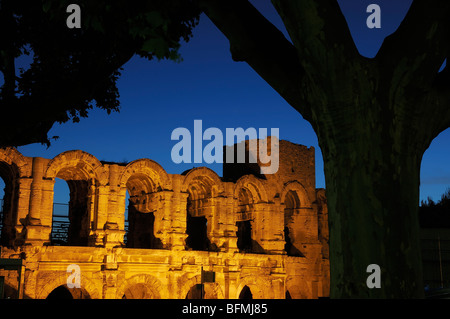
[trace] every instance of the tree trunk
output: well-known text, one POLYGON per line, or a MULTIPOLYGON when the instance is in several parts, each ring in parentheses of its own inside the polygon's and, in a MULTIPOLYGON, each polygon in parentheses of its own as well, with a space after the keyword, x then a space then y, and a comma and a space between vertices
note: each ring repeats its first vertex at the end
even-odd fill
POLYGON ((271 0, 290 35, 290 42, 247 1, 200 0, 200 5, 207 15, 229 40, 233 60, 246 62, 312 125, 317 135, 324 159, 330 235, 331 297, 388 298, 418 298, 424 296, 418 220, 419 188, 419 173, 422 156, 435 136, 450 126, 449 68, 437 74, 449 52, 448 39, 450 3, 443 1, 432 5, 426 1, 414 1, 404 20, 396 31, 385 39, 375 59, 364 58, 359 54, 337 1, 317 1, 313 0, 291 1, 271 0), (377 264, 381 270, 381 288, 369 288, 367 266, 377 264))
POLYGON ((419 201, 419 176, 422 154, 418 155, 394 152, 395 144, 382 140, 382 135, 372 134, 372 139, 357 138, 352 142, 336 144, 336 140, 320 141, 324 156, 327 199, 329 210, 331 282, 331 298, 421 298, 425 295, 422 281, 422 263, 419 244, 418 205, 419 201), (367 272, 367 267, 373 263, 381 267, 380 288, 368 288, 366 281, 373 271, 367 272))

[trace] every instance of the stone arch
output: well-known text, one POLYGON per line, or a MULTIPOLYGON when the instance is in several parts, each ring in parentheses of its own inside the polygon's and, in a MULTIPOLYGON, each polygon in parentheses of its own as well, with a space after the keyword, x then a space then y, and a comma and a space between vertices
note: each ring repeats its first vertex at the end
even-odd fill
POLYGON ((285 207, 287 207, 291 209, 299 209, 301 206, 300 198, 299 197, 297 191, 293 190, 289 190, 285 195, 283 204, 284 202, 285 207))
POLYGON ((290 299, 306 299, 306 296, 303 294, 298 285, 293 285, 289 287, 288 287, 286 291, 286 295, 289 295, 290 299))
POLYGON ((183 278, 186 276, 182 276, 178 281, 179 283, 181 282, 182 283, 181 285, 179 298, 181 299, 185 299, 191 288, 197 284, 200 284, 201 282, 201 275, 199 274, 187 279, 183 278))
POLYGON ((205 287, 205 299, 224 299, 224 295, 219 283, 204 283, 205 287))
POLYGON ((252 276, 246 276, 241 278, 238 285, 235 298, 238 299, 241 293, 245 286, 249 288, 252 294, 253 299, 266 299, 271 298, 269 292, 271 287, 271 283, 269 279, 260 276, 256 276, 250 275, 252 276))
POLYGON ((128 164, 119 179, 119 187, 127 190, 129 195, 128 216, 129 226, 127 236, 127 247, 134 248, 162 248, 163 244, 160 238, 156 237, 156 233, 161 233, 163 225, 164 215, 164 201, 161 200, 163 195, 162 191, 172 188, 169 176, 159 164, 149 159, 139 159, 128 164))
POLYGON ((236 183, 234 194, 235 205, 234 212, 235 223, 237 227, 237 246, 240 252, 262 253, 265 251, 262 247, 261 238, 264 236, 262 231, 265 211, 268 200, 266 191, 263 182, 259 179, 252 175, 247 175, 240 178, 236 183))
POLYGON ((290 181, 284 185, 280 196, 281 202, 281 209, 284 214, 284 232, 285 244, 284 248, 287 254, 290 256, 304 257, 305 248, 301 243, 309 241, 312 236, 315 236, 313 229, 317 229, 317 226, 313 221, 317 219, 316 213, 313 208, 312 203, 303 185, 297 181, 290 181))
POLYGON ((306 282, 303 281, 298 278, 290 277, 289 276, 286 280, 286 291, 288 291, 291 298, 294 299, 306 299, 311 298, 311 293, 309 288, 306 282))
POLYGON ((216 196, 224 192, 224 187, 222 181, 215 171, 205 167, 197 167, 189 170, 184 179, 181 189, 183 192, 187 192, 190 184, 198 180, 205 183, 210 186, 211 190, 211 195, 216 196))
POLYGON ((166 171, 162 167, 161 165, 154 161, 149 159, 139 159, 130 163, 126 166, 124 171, 121 175, 119 181, 119 186, 123 188, 127 187, 127 183, 129 183, 129 179, 134 175, 138 178, 148 177, 152 181, 153 185, 148 185, 153 187, 153 192, 162 190, 171 189, 170 179, 166 171))
POLYGON ((300 182, 296 181, 291 181, 287 183, 286 183, 283 188, 281 194, 281 203, 284 204, 286 199, 286 196, 290 191, 295 192, 296 196, 297 195, 300 202, 298 208, 311 208, 312 201, 309 197, 305 188, 300 182))
POLYGON ((213 230, 218 228, 217 223, 218 219, 213 217, 217 211, 217 196, 225 191, 224 190, 222 182, 216 173, 209 169, 204 167, 191 169, 185 177, 182 184, 181 190, 188 194, 186 201, 186 232, 188 236, 186 239, 186 243, 189 248, 196 250, 216 250, 217 248, 213 238, 213 230))
POLYGON ((108 182, 108 174, 100 161, 94 156, 86 152, 79 150, 73 150, 71 151, 67 151, 60 154, 55 157, 48 163, 47 168, 44 174, 44 178, 49 179, 53 179, 57 177, 66 180, 95 180, 100 185, 106 185, 108 182))
MULTIPOLYGON (((18 220, 20 219, 19 212, 19 199, 21 192, 21 185, 20 178, 30 176, 31 174, 31 166, 24 156, 14 148, 7 147, 9 148, 0 149, 0 177, 4 183, 4 189, 1 190, 3 195, 0 199, 1 218, 0 223, 1 234, 0 239, 0 244, 2 245, 9 246, 14 241, 16 230, 15 225, 19 224, 18 220)), ((23 207, 25 203, 27 202, 22 202, 23 207)))
POLYGON ((100 161, 94 156, 86 152, 79 150, 74 150, 61 153, 52 159, 47 165, 44 175, 44 179, 53 180, 59 178, 67 182, 70 192, 70 197, 68 215, 69 227, 67 233, 67 245, 76 246, 84 246, 89 244, 89 241, 93 239, 91 233, 92 221, 96 220, 98 196, 97 188, 108 183, 108 173, 105 169, 100 161))
POLYGON ((246 285, 245 285, 240 292, 239 295, 238 299, 253 299, 253 294, 251 292, 251 288, 246 285))
MULTIPOLYGON (((204 299, 224 299, 224 295, 219 283, 204 283, 204 299)), ((201 283, 201 274, 194 276, 187 280, 183 282, 182 286, 180 290, 180 298, 185 299, 188 295, 191 289, 197 285, 201 283)))
POLYGON ((295 190, 289 190, 284 197, 284 210, 283 215, 284 223, 283 221, 284 229, 284 236, 285 242, 284 249, 288 256, 304 256, 296 246, 295 243, 295 238, 297 227, 295 222, 297 221, 300 207, 301 204, 299 199, 298 194, 295 190))
POLYGON ((166 296, 161 296, 161 292, 165 291, 165 290, 160 280, 155 277, 151 275, 145 274, 138 274, 124 280, 117 290, 116 295, 116 299, 122 299, 125 295, 127 299, 131 299, 146 297, 148 297, 144 299, 160 299, 166 296))
POLYGON ((239 179, 236 183, 234 193, 234 197, 237 198, 239 197, 239 191, 243 188, 248 189, 251 193, 256 203, 264 202, 267 203, 268 199, 267 193, 264 185, 262 181, 253 175, 245 175, 239 179))
POLYGON ((12 147, 8 147, 6 148, 0 148, 0 162, 13 166, 17 168, 16 177, 27 177, 31 176, 31 171, 32 169, 29 161, 16 149, 12 147))
MULTIPOLYGON (((48 272, 42 273, 40 277, 40 281, 46 283, 42 285, 42 289, 36 294, 36 299, 46 299, 51 292, 57 288, 61 286, 67 285, 67 279, 70 273, 64 272, 48 272)), ((103 284, 96 285, 95 282, 83 275, 82 271, 80 275, 81 288, 89 295, 90 299, 101 299, 101 296, 96 287, 101 287, 103 284)))

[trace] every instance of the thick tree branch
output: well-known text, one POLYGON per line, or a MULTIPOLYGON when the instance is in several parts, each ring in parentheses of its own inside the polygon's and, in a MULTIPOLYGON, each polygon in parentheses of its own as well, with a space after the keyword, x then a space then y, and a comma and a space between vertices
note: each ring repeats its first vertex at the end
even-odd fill
POLYGON ((284 23, 296 48, 300 63, 307 75, 301 89, 311 108, 313 121, 309 121, 320 139, 332 134, 335 138, 338 134, 340 139, 348 139, 353 137, 351 130, 340 130, 336 128, 352 122, 357 114, 367 114, 368 108, 373 107, 369 103, 363 102, 354 103, 354 99, 360 99, 352 93, 359 90, 362 92, 370 90, 377 84, 376 71, 374 75, 368 60, 359 54, 349 30, 347 23, 336 0, 271 0, 284 23))
POLYGON ((441 132, 446 129, 450 127, 450 88, 445 91, 441 92, 439 96, 440 103, 443 107, 444 111, 443 118, 443 123, 441 128, 441 132))
POLYGON ((450 90, 450 62, 448 58, 447 57, 447 62, 445 67, 442 71, 438 73, 436 77, 435 84, 434 84, 436 88, 444 90, 450 90))
POLYGON ((272 0, 286 27, 294 44, 298 50, 302 66, 311 74, 320 74, 329 76, 339 70, 344 69, 357 58, 359 54, 351 35, 346 21, 336 0, 322 0, 318 1, 314 0, 272 0))
POLYGON ((396 76, 394 69, 400 68, 403 69, 407 66, 408 72, 401 75, 404 79, 409 81, 413 78, 416 86, 429 85, 441 66, 450 49, 450 1, 446 0, 437 0, 433 1, 425 0, 414 0, 406 16, 396 31, 385 39, 375 59, 380 62, 389 72, 393 72, 392 76, 396 76))
POLYGON ((199 5, 205 13, 218 28, 229 40, 233 60, 246 62, 293 107, 301 113, 306 120, 311 121, 311 111, 303 99, 301 92, 301 86, 305 74, 299 62, 296 49, 284 36, 278 29, 263 16, 246 0, 199 0, 199 5))
POLYGON ((442 132, 450 127, 450 89, 445 90, 434 90, 426 102, 427 102, 424 108, 428 110, 429 115, 424 118, 423 123, 427 128, 430 135, 429 138, 429 143, 442 132))
POLYGON ((450 67, 448 59, 446 66, 436 77, 433 90, 434 96, 433 102, 434 102, 429 110, 431 113, 436 115, 436 124, 432 126, 436 129, 435 136, 436 136, 441 132, 450 127, 450 67))
POLYGON ((439 135, 443 131, 450 127, 450 68, 447 66, 442 72, 438 73, 431 87, 416 103, 418 107, 414 110, 410 111, 409 113, 413 112, 413 114, 418 123, 416 126, 422 128, 419 130, 415 130, 422 132, 424 136, 423 152, 428 148, 433 139, 439 135))

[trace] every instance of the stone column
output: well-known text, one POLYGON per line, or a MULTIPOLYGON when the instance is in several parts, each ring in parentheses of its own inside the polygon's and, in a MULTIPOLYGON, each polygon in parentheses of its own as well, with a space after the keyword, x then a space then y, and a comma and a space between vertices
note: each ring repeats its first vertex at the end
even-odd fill
POLYGON ((125 225, 125 218, 126 204, 127 206, 126 199, 126 188, 110 187, 109 201, 108 210, 108 224, 111 223, 117 226, 116 233, 118 237, 116 240, 120 241, 120 246, 124 247, 125 245, 124 238, 126 234, 125 225))
MULTIPOLYGON (((188 236, 186 232, 187 223, 186 219, 187 213, 186 206, 187 208, 187 203, 188 193, 180 193, 176 196, 173 197, 178 197, 177 200, 172 200, 172 213, 167 215, 172 216, 172 224, 170 230, 170 234, 171 250, 184 250, 186 245, 185 241, 188 236)), ((171 201, 166 201, 166 209, 170 207, 171 201)))
POLYGON ((268 228, 270 228, 270 221, 268 218, 266 210, 267 203, 258 203, 253 206, 251 226, 251 235, 253 243, 252 248, 252 252, 259 253, 264 252, 260 250, 269 251, 271 247, 270 246, 268 241, 268 228))
MULTIPOLYGON (((15 238, 11 237, 14 233, 12 231, 10 239, 10 243, 16 246, 22 245, 25 239, 25 229, 23 221, 26 220, 28 214, 30 202, 30 191, 32 180, 32 178, 21 178, 17 180, 18 185, 17 194, 14 196, 18 197, 17 202, 17 214, 15 219, 11 220, 12 226, 15 230, 15 238)), ((5 229, 7 225, 5 225, 3 231, 8 231, 5 229)))
POLYGON ((278 210, 276 205, 272 203, 262 203, 260 204, 256 204, 256 211, 260 214, 261 218, 258 220, 259 226, 255 224, 261 231, 260 244, 265 251, 274 254, 285 254, 284 247, 285 243, 283 229, 284 231, 284 214, 278 210))
POLYGON ((233 211, 232 198, 231 200, 225 197, 216 197, 214 200, 215 204, 214 209, 214 217, 213 217, 215 228, 213 231, 214 236, 212 238, 211 242, 215 243, 219 249, 219 251, 226 252, 228 251, 233 252, 237 252, 237 238, 236 233, 237 229, 233 216, 233 211), (231 203, 229 206, 229 202, 231 203))
POLYGON ((220 211, 220 222, 223 223, 224 230, 223 231, 224 240, 226 240, 227 246, 227 251, 233 253, 239 251, 237 244, 237 230, 235 214, 235 201, 233 197, 234 184, 229 182, 224 183, 225 193, 225 197, 220 198, 218 202, 218 208, 220 211))
POLYGON ((54 191, 54 183, 55 183, 54 179, 44 179, 42 182, 42 196, 40 217, 42 226, 43 238, 46 238, 46 242, 50 242, 50 238, 52 229, 53 213, 54 191))
POLYGON ((36 221, 36 223, 40 223, 40 212, 42 196, 42 186, 44 170, 43 163, 44 158, 37 157, 33 157, 32 168, 32 176, 33 180, 31 184, 30 204, 28 218, 32 224, 32 221, 36 221))
POLYGON ((293 245, 303 253, 306 257, 314 259, 319 258, 321 255, 322 245, 319 240, 318 235, 318 225, 317 210, 313 208, 307 207, 295 209, 294 215, 293 230, 293 245))
POLYGON ((41 223, 40 216, 42 205, 43 181, 44 167, 44 163, 45 159, 38 157, 33 158, 32 171, 32 178, 33 178, 30 189, 30 199, 29 212, 26 218, 25 223, 25 243, 30 244, 37 245, 41 245, 49 239, 44 237, 47 232, 42 232, 43 227, 41 223))

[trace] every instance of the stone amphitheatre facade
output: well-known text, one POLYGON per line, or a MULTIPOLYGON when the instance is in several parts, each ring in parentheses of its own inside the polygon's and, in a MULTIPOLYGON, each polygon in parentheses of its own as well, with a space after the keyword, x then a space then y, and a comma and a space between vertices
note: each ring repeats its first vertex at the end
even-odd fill
POLYGON ((315 163, 314 149, 280 140, 279 171, 272 175, 259 175, 254 164, 225 164, 222 178, 208 168, 194 168, 182 174, 169 174, 157 163, 149 159, 139 159, 129 163, 106 163, 81 150, 67 151, 52 159, 25 157, 14 148, 0 149, 0 176, 5 184, 1 241, 0 277, 4 283, 4 298, 33 298, 62 297, 102 299, 145 298, 269 298, 315 298, 328 296, 329 279, 327 207, 324 189, 315 189, 315 163), (55 178, 66 180, 70 190, 69 215, 70 226, 67 231, 67 240, 64 244, 52 242, 52 231, 55 178), (68 265, 79 265, 81 288, 67 288, 68 265), (202 285, 202 270, 214 275, 214 280, 208 279, 202 285), (127 206, 129 227, 125 227, 125 213, 127 206), (12 261, 17 262, 17 268, 11 266, 12 261))

